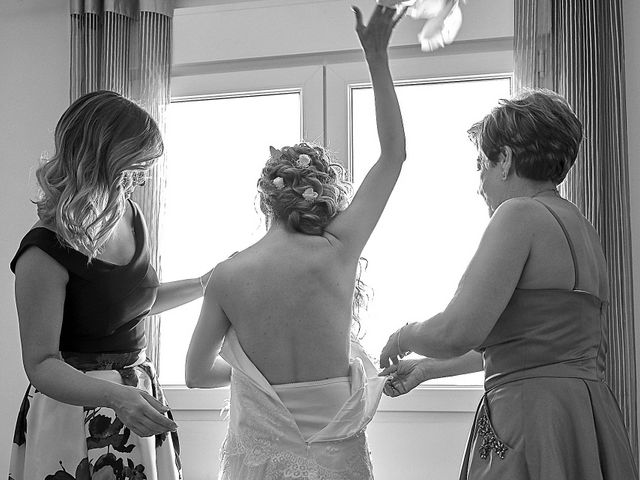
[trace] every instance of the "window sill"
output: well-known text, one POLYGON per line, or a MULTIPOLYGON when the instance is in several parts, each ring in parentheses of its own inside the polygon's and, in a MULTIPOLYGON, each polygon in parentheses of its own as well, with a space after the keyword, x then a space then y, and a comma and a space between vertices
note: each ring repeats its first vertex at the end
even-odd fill
MULTIPOLYGON (((478 404, 483 394, 483 388, 479 386, 452 386, 448 385, 438 386, 431 385, 418 387, 408 394, 397 398, 382 397, 378 411, 397 412, 475 412, 478 404)), ((209 389, 189 389, 183 386, 169 386, 163 388, 167 400, 172 409, 178 411, 218 411, 223 409, 229 398, 229 388, 209 389)))

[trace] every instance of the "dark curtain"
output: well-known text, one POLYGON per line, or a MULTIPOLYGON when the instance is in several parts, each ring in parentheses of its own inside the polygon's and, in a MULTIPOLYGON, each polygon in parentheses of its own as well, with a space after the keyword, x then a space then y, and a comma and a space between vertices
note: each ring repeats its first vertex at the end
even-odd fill
POLYGON ((585 138, 575 166, 560 187, 563 195, 578 206, 599 233, 609 267, 611 301, 606 313, 608 350, 606 378, 620 405, 634 451, 638 453, 637 404, 631 240, 624 63, 624 44, 621 0, 515 0, 514 49, 516 90, 540 87, 551 89, 566 97, 583 123, 585 138))

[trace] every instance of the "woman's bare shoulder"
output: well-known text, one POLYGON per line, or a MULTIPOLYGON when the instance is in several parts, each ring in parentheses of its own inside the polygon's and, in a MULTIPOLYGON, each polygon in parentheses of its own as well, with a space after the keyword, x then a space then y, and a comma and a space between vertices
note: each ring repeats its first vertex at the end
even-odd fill
POLYGON ((487 231, 500 235, 510 233, 512 237, 515 231, 520 242, 525 237, 533 237, 540 228, 544 226, 546 219, 544 213, 544 207, 534 200, 529 198, 519 197, 506 200, 496 209, 491 218, 487 231))
POLYGON ((227 258, 221 261, 214 267, 211 280, 214 284, 220 285, 225 283, 235 276, 234 274, 238 271, 244 261, 242 252, 238 251, 233 253, 227 258))
POLYGON ((49 223, 46 223, 41 220, 38 220, 33 224, 29 230, 29 231, 33 230, 37 228, 44 228, 51 231, 55 233, 57 233, 55 226, 49 223))

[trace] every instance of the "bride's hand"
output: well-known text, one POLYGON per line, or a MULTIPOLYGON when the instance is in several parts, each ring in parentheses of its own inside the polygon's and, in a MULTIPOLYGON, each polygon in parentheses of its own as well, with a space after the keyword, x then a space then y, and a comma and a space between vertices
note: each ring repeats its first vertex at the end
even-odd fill
POLYGON ((423 382, 429 379, 428 370, 428 359, 422 359, 416 360, 402 360, 395 364, 383 370, 379 375, 387 377, 383 391, 387 396, 396 397, 407 393, 423 382))
POLYGON ((386 58, 388 45, 392 31, 407 10, 407 8, 398 11, 394 8, 390 8, 379 5, 377 5, 369 20, 368 24, 364 25, 361 10, 357 7, 353 6, 352 8, 356 17, 356 32, 366 56, 368 60, 379 58, 386 58))

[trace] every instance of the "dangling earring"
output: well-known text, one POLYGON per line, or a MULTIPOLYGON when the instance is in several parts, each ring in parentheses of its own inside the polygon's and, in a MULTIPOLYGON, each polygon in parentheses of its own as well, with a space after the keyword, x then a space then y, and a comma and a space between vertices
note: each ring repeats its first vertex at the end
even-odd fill
POLYGON ((131 171, 126 171, 122 173, 120 180, 120 185, 122 189, 124 195, 126 199, 129 199, 131 196, 135 187, 134 179, 131 171))
POLYGON ((135 186, 144 186, 148 178, 145 171, 134 171, 132 175, 133 175, 133 182, 135 186))

